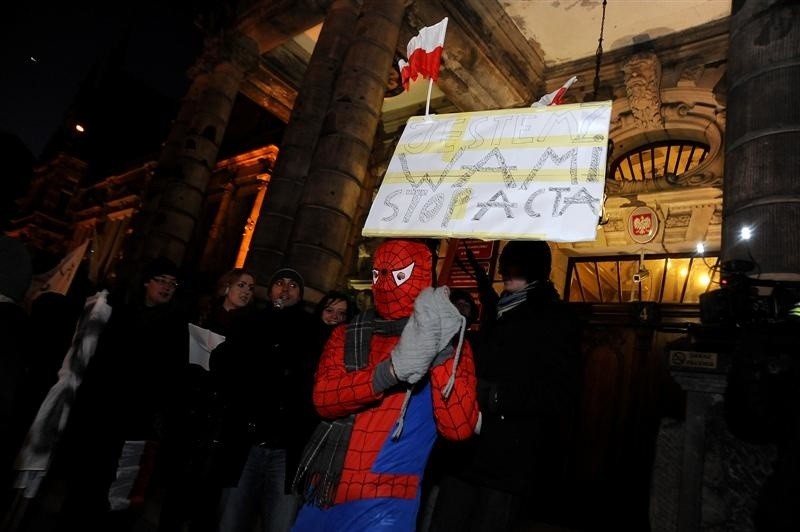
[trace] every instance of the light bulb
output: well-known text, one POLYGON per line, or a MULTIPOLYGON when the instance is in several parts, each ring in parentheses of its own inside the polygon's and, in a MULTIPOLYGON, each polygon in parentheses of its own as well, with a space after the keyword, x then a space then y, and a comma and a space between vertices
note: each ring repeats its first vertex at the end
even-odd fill
POLYGON ((750 227, 745 226, 741 228, 741 230, 740 235, 743 240, 748 240, 750 239, 752 235, 752 231, 750 227))
POLYGON ((698 242, 696 246, 696 250, 699 255, 703 255, 705 251, 704 245, 702 242, 698 242))

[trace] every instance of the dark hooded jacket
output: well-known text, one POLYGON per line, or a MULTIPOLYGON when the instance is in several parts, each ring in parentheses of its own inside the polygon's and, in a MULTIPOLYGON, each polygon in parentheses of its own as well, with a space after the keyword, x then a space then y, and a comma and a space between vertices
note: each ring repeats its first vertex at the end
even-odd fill
POLYGON ((280 310, 271 307, 253 313, 239 324, 226 340, 212 352, 210 364, 211 371, 218 388, 223 410, 219 441, 220 464, 223 484, 236 485, 251 446, 261 444, 270 448, 287 449, 287 489, 291 483, 302 449, 316 422, 311 399, 315 354, 317 347, 316 327, 312 317, 299 304, 280 310))
POLYGON ((477 340, 476 363, 480 407, 483 416, 481 433, 471 442, 461 474, 466 480, 505 491, 520 493, 527 491, 535 484, 546 486, 552 478, 559 475, 558 469, 563 462, 562 450, 564 446, 560 437, 573 418, 576 401, 579 365, 578 337, 575 322, 566 304, 560 301, 550 281, 541 281, 528 290, 526 302, 506 312, 484 330, 477 340))

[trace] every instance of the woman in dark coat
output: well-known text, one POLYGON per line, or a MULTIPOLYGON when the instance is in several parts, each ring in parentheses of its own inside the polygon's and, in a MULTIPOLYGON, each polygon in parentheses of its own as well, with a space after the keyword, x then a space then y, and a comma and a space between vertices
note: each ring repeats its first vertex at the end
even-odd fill
MULTIPOLYGON (((222 405, 218 398, 217 386, 208 370, 197 364, 189 364, 187 368, 187 399, 183 413, 184 438, 181 468, 182 474, 174 480, 165 497, 159 522, 159 530, 166 532, 181 530, 186 522, 191 532, 209 532, 217 529, 217 508, 222 485, 220 470, 218 442, 221 419, 222 405)), ((198 326, 227 337, 239 326, 246 321, 253 307, 255 278, 253 274, 241 268, 235 268, 222 275, 217 282, 209 305, 202 309, 195 322, 198 326)))

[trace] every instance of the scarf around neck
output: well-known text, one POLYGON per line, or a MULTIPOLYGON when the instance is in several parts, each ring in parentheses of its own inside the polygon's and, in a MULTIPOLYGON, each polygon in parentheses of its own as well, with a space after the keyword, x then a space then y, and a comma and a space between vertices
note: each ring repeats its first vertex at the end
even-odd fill
MULTIPOLYGON (((322 508, 330 507, 334 502, 352 432, 355 414, 331 421, 325 420, 320 421, 306 446, 293 482, 293 490, 301 495, 307 503, 322 508)), ((376 317, 374 311, 367 311, 354 319, 346 328, 344 363, 348 373, 365 368, 369 363, 369 358, 372 335, 399 336, 408 320, 404 318, 396 320, 383 320, 376 317)))
POLYGON ((540 280, 534 280, 518 291, 509 293, 507 292, 502 294, 497 304, 497 318, 500 318, 505 313, 519 306, 527 301, 528 296, 528 292, 540 283, 540 280))

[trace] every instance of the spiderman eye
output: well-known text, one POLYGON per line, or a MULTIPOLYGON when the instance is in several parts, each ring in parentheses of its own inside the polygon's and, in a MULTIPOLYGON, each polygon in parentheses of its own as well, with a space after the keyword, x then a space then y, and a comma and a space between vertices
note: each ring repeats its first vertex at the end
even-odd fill
POLYGON ((392 273, 394 279, 397 286, 400 286, 406 282, 410 277, 413 271, 415 263, 413 262, 406 267, 399 270, 393 270, 392 273))
POLYGON ((377 269, 373 269, 372 272, 373 284, 376 284, 379 276, 379 272, 377 269))

